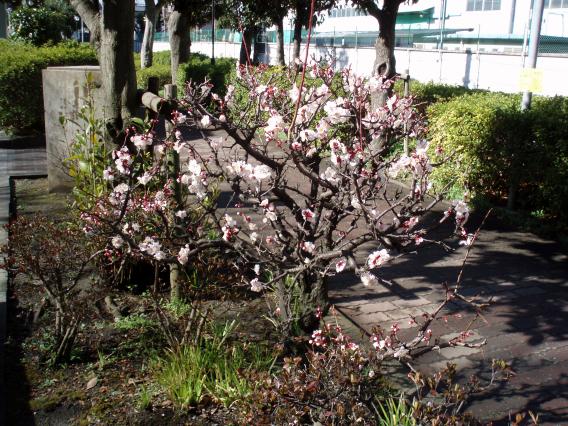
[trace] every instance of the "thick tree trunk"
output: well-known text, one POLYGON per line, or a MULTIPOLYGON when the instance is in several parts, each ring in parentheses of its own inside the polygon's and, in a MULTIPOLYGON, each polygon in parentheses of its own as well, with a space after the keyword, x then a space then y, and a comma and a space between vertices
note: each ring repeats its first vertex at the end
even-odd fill
POLYGON ((153 47, 156 28, 156 24, 159 12, 153 0, 146 0, 145 5, 146 5, 145 12, 145 24, 140 56, 142 69, 152 66, 153 60, 153 47))
POLYGON ((168 26, 170 40, 171 58, 171 66, 172 84, 177 84, 177 76, 179 64, 189 61, 191 41, 190 34, 189 21, 187 16, 179 11, 175 10, 169 15, 168 26))
POLYGON ((316 274, 304 273, 298 280, 295 288, 289 288, 291 284, 284 281, 279 282, 276 291, 281 322, 282 327, 281 331, 285 340, 288 340, 299 331, 307 333, 310 333, 319 326, 319 319, 315 316, 318 308, 325 312, 329 309, 329 302, 326 282, 324 277, 316 274), (292 294, 292 301, 289 299, 292 294))
POLYGON ((253 44, 254 48, 253 53, 253 64, 257 66, 260 62, 260 57, 261 53, 260 44, 258 40, 258 38, 259 30, 255 28, 252 35, 253 44))
POLYGON ((99 61, 103 78, 104 113, 107 118, 107 128, 115 142, 122 143, 117 138, 123 129, 124 121, 131 117, 135 107, 136 78, 133 55, 134 12, 135 0, 123 0, 119 1, 107 0, 103 2, 103 17, 101 21, 101 44, 99 56, 99 61))
POLYGON ((294 22, 293 39, 293 58, 294 60, 300 57, 300 52, 302 33, 302 29, 303 25, 302 24, 301 17, 296 16, 296 18, 294 22))
POLYGON ((285 65, 284 42, 284 31, 283 18, 279 18, 276 22, 277 29, 276 36, 276 41, 277 53, 276 60, 278 65, 285 65))
POLYGON ((305 273, 300 285, 301 290, 299 303, 300 311, 299 325, 305 333, 310 333, 318 327, 320 321, 316 316, 316 312, 318 308, 327 313, 329 306, 328 292, 325 278, 315 274, 311 274, 305 273))
POLYGON ((242 65, 246 65, 250 62, 251 46, 253 31, 249 29, 245 28, 243 32, 243 38, 241 43, 239 59, 239 63, 242 65))
MULTIPOLYGON (((386 3, 379 18, 379 33, 375 45, 376 56, 373 68, 373 75, 379 75, 389 79, 396 75, 396 63, 394 51, 395 47, 395 32, 396 18, 398 11, 398 2, 392 3, 386 3)), ((385 104, 390 92, 381 92, 372 96, 372 103, 374 107, 380 106, 385 104)))

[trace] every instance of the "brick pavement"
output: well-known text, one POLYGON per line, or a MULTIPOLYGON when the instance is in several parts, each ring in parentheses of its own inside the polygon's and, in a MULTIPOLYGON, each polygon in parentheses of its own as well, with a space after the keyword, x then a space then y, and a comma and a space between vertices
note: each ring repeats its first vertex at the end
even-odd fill
MULTIPOLYGON (((458 364, 462 379, 475 372, 482 377, 490 373, 491 359, 498 358, 509 360, 517 374, 512 380, 475 399, 468 408, 482 419, 501 419, 504 423, 509 414, 530 409, 539 413, 542 424, 568 424, 568 259, 557 244, 529 233, 506 229, 496 221, 490 220, 480 236, 466 267, 463 282, 463 292, 469 296, 492 297, 493 304, 473 329, 472 341, 488 340, 482 349, 451 348, 429 353, 416 361, 417 368, 428 373, 443 368, 448 361, 458 364)), ((331 290, 331 301, 367 332, 376 324, 388 327, 395 321, 408 330, 408 316, 433 310, 441 298, 444 282, 455 283, 466 249, 456 246, 454 241, 455 252, 448 254, 438 247, 427 247, 422 252, 398 259, 382 271, 382 277, 391 281, 394 285, 367 288, 351 277, 334 279, 331 290)), ((432 329, 443 341, 452 337, 468 323, 473 314, 454 304, 446 313, 462 313, 463 319, 450 318, 447 324, 440 322, 432 329)))

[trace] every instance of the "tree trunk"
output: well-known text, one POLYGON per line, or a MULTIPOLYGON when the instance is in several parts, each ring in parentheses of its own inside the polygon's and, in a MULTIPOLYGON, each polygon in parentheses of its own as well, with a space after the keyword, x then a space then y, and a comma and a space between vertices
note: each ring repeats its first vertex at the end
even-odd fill
POLYGON ((245 28, 243 32, 243 36, 240 49, 239 63, 242 65, 247 65, 250 61, 251 46, 252 36, 252 30, 245 28))
POLYGON ((300 307, 300 312, 299 325, 305 333, 309 333, 318 328, 320 320, 316 316, 316 311, 319 307, 323 312, 327 312, 329 307, 329 303, 326 280, 318 274, 313 274, 305 273, 299 286, 301 290, 298 303, 300 307))
POLYGON ((159 12, 153 0, 146 0, 145 5, 145 24, 140 56, 142 69, 152 66, 153 60, 153 47, 156 28, 156 24, 159 12))
POLYGON ((276 42, 277 52, 276 61, 278 65, 285 65, 284 42, 284 31, 283 18, 279 18, 276 22, 277 27, 276 38, 276 42))
POLYGON ((294 22, 293 39, 293 58, 294 60, 300 57, 300 50, 302 34, 302 29, 303 25, 302 24, 301 17, 298 17, 298 11, 297 14, 296 18, 294 22))
POLYGON ((168 27, 170 39, 171 59, 171 66, 172 84, 177 84, 177 78, 178 68, 181 63, 185 63, 189 60, 191 41, 190 34, 189 21, 187 16, 179 11, 175 10, 170 14, 168 22, 168 27))
POLYGON ((252 35, 252 39, 254 48, 253 53, 253 64, 257 66, 260 62, 260 58, 261 50, 259 45, 260 45, 258 38, 259 31, 256 27, 253 31, 252 35))
MULTIPOLYGON (((376 56, 373 68, 373 75, 378 75, 383 76, 388 79, 393 78, 396 74, 396 63, 394 51, 395 47, 395 32, 396 18, 398 11, 398 2, 390 2, 385 4, 381 14, 378 19, 379 23, 379 33, 375 45, 376 56)), ((385 104, 387 99, 392 93, 391 91, 375 93, 372 97, 372 104, 374 108, 385 104)))
POLYGON ((296 284, 296 288, 291 288, 291 284, 281 280, 276 287, 276 291, 282 328, 280 330, 285 341, 294 336, 298 331, 310 333, 317 328, 319 324, 319 320, 316 316, 316 312, 319 307, 325 313, 329 307, 329 302, 326 282, 324 277, 317 274, 309 273, 304 273, 298 280, 296 284))
POLYGON ((71 5, 84 22, 90 33, 90 43, 98 53, 100 50, 101 27, 100 22, 101 19, 98 5, 88 0, 69 0, 71 5))
POLYGON ((135 107, 136 78, 133 55, 134 42, 133 38, 134 28, 134 0, 123 0, 119 2, 106 0, 103 5, 103 17, 101 23, 101 45, 99 57, 99 61, 103 78, 102 84, 103 88, 104 112, 107 119, 107 128, 115 141, 121 143, 117 138, 123 129, 124 121, 131 117, 135 107))

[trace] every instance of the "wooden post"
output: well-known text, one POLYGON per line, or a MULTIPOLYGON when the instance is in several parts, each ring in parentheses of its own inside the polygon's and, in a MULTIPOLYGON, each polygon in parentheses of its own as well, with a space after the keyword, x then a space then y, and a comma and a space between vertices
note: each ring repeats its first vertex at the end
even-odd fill
MULTIPOLYGON (((181 187, 178 179, 180 172, 180 163, 179 154, 174 150, 170 150, 169 158, 166 159, 167 163, 168 171, 173 180, 176 201, 178 210, 182 210, 184 206, 181 194, 181 187)), ((170 271, 169 275, 170 287, 170 300, 172 301, 180 299, 181 293, 179 275, 179 263, 173 262, 169 264, 170 271)), ((177 86, 174 84, 168 84, 164 86, 164 93, 165 99, 169 101, 177 99, 177 86)), ((165 127, 166 129, 166 138, 173 142, 175 139, 175 135, 173 134, 174 126, 170 119, 172 117, 166 117, 165 127)))
MULTIPOLYGON (((148 78, 147 87, 147 92, 153 93, 154 95, 158 95, 159 91, 159 78, 157 77, 150 77, 148 78)), ((147 107, 146 111, 149 119, 157 119, 158 117, 158 113, 147 107)))

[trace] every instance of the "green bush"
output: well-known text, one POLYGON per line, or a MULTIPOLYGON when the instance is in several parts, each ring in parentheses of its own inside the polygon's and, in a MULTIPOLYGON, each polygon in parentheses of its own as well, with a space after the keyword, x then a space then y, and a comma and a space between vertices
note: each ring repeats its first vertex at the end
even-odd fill
POLYGON ((74 18, 74 11, 62 1, 52 0, 39 7, 20 7, 13 11, 10 16, 10 26, 12 30, 11 38, 17 40, 31 43, 37 46, 43 45, 47 43, 57 43, 71 36, 75 25, 74 18))
MULTIPOLYGON (((416 98, 416 102, 420 107, 423 112, 428 106, 438 102, 447 101, 460 96, 477 93, 486 93, 487 91, 479 89, 469 89, 462 86, 457 86, 431 82, 424 83, 416 80, 411 80, 410 85, 410 94, 416 98)), ((404 82, 401 80, 397 80, 395 84, 395 92, 400 96, 402 96, 404 92, 404 82)))
POLYGON ((81 45, 77 43, 64 43, 54 46, 39 48, 11 41, 3 41, 0 45, 0 128, 15 133, 42 132, 44 115, 42 87, 42 70, 50 66, 97 64, 96 53, 87 45, 81 45))
POLYGON ((216 63, 212 65, 209 58, 193 54, 188 62, 180 65, 178 71, 178 83, 179 87, 184 87, 186 82, 190 81, 197 82, 201 82, 208 78, 214 86, 214 92, 224 96, 229 79, 229 75, 235 66, 235 60, 228 58, 220 58, 216 59, 216 63))
POLYGON ((449 157, 447 162, 434 170, 432 176, 436 190, 450 186, 453 197, 467 191, 474 197, 482 197, 502 205, 507 197, 512 181, 517 188, 517 207, 529 211, 542 210, 545 216, 551 216, 567 222, 568 192, 565 183, 568 176, 568 116, 568 99, 560 97, 554 98, 535 98, 531 111, 520 112, 520 96, 494 93, 476 93, 455 98, 448 101, 435 103, 428 108, 429 132, 432 153, 436 162, 449 157))
MULTIPOLYGON (((140 54, 136 53, 134 55, 137 78, 137 86, 140 88, 146 88, 148 79, 150 77, 158 77, 160 81, 160 88, 167 84, 171 84, 171 60, 170 51, 162 51, 153 53, 153 63, 151 67, 140 69, 140 54)), ((201 69, 202 65, 210 62, 210 59, 205 55, 198 53, 191 53, 190 56, 189 64, 198 64, 197 71, 199 77, 203 76, 201 80, 205 79, 205 75, 210 75, 209 72, 203 73, 201 69)), ((183 63, 180 67, 180 74, 185 66, 183 63)), ((186 75, 187 71, 183 71, 183 75, 186 75)), ((179 82, 182 82, 181 73, 179 82)), ((223 79, 223 84, 225 84, 223 79)))
POLYGON ((146 89, 147 87, 148 79, 151 77, 158 77, 159 79, 160 88, 167 84, 171 84, 171 68, 169 64, 155 64, 150 67, 136 70, 137 86, 140 88, 146 89))

